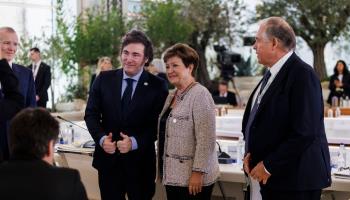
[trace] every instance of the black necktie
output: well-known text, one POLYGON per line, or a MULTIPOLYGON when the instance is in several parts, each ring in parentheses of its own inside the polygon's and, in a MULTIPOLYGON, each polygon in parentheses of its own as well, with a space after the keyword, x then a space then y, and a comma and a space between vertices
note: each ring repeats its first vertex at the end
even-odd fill
POLYGON ((268 69, 264 75, 259 92, 256 98, 252 109, 251 110, 248 121, 246 126, 245 133, 245 152, 248 153, 248 147, 250 131, 251 126, 257 112, 258 108, 260 101, 259 103, 261 97, 260 97, 262 92, 268 81, 271 75, 271 73, 268 69))
POLYGON ((127 86, 123 94, 122 101, 122 112, 125 117, 128 111, 128 108, 131 101, 132 94, 133 88, 133 82, 134 80, 130 78, 126 78, 127 86))
POLYGON ((37 67, 37 65, 35 64, 33 64, 33 78, 35 79, 36 78, 35 71, 37 67))

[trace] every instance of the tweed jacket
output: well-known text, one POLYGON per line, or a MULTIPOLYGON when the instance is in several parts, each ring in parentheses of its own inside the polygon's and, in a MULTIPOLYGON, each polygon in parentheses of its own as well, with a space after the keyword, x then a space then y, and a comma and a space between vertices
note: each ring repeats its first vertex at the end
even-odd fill
MULTIPOLYGON (((163 161, 163 174, 162 181, 164 185, 183 186, 188 186, 192 171, 199 171, 204 173, 203 182, 203 186, 209 185, 215 182, 219 175, 219 168, 217 154, 215 148, 216 141, 215 124, 215 106, 211 95, 207 89, 198 83, 194 83, 183 92, 176 97, 176 105, 169 115, 166 123, 165 138, 163 161)), ((162 116, 167 110, 176 94, 176 90, 169 94, 159 118, 158 123, 158 137, 159 135, 159 123, 162 116)))

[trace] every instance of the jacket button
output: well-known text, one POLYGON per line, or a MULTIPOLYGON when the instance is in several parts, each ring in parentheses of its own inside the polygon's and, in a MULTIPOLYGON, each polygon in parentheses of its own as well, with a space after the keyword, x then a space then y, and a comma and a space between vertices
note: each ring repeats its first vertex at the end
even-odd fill
POLYGON ((167 154, 164 156, 169 157, 169 155, 167 154))
POLYGON ((180 163, 183 163, 183 160, 179 160, 180 163))

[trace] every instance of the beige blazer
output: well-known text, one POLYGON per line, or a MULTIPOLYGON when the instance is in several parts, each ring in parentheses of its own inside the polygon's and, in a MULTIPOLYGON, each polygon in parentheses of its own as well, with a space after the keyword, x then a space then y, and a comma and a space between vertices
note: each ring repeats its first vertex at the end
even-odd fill
MULTIPOLYGON (((215 106, 211 95, 207 89, 198 83, 195 83, 182 93, 176 97, 176 105, 169 115, 166 125, 164 150, 163 161, 163 174, 162 181, 164 185, 181 186, 188 186, 192 171, 199 171, 204 173, 203 186, 209 185, 215 182, 219 175, 219 168, 217 154, 215 148, 216 143, 215 122, 215 106)), ((176 92, 174 91, 169 94, 159 118, 158 123, 158 135, 159 133, 159 123, 162 116, 169 107, 176 92)))

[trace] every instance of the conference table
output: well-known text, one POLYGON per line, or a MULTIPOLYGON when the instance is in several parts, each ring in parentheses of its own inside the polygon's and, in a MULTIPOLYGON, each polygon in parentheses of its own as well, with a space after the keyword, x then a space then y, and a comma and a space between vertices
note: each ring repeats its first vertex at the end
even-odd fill
MULTIPOLYGON (((327 138, 329 144, 338 144, 342 143, 350 145, 350 116, 341 116, 337 118, 324 118, 325 129, 327 138)), ((232 115, 228 114, 224 116, 220 116, 216 117, 216 132, 218 137, 237 138, 243 136, 241 132, 242 126, 242 116, 238 115, 232 115)))
MULTIPOLYGON (((78 169, 81 175, 82 181, 87 191, 89 199, 98 200, 100 199, 100 195, 98 186, 97 171, 91 166, 92 160, 93 149, 81 148, 82 144, 92 139, 87 130, 85 130, 77 126, 73 126, 74 131, 77 139, 73 145, 56 144, 56 148, 57 152, 55 156, 56 165, 78 169)), ((227 197, 233 197, 238 200, 243 199, 243 190, 246 186, 246 182, 242 168, 243 167, 236 164, 220 164, 220 176, 219 180, 223 191, 227 197)), ((242 117, 241 116, 229 115, 221 116, 216 118, 218 142, 223 150, 223 151, 227 151, 236 145, 238 137, 243 135, 240 133, 242 117)), ((341 143, 350 144, 350 117, 340 117, 338 118, 325 118, 325 122, 326 132, 329 143, 336 144, 341 143)), ((350 199, 350 179, 344 179, 332 176, 332 185, 324 190, 325 194, 331 196, 331 199, 350 199)), ((155 199, 164 199, 164 191, 158 182, 157 186, 155 199)), ((217 185, 215 185, 213 194, 221 197, 222 193, 217 185)), ((65 122, 61 122, 60 124, 62 132, 68 127, 69 123, 65 122)), ((331 154, 332 156, 336 151, 338 146, 330 146, 331 154)), ((78 121, 73 123, 75 123, 84 128, 86 128, 84 121, 78 121)), ((231 154, 236 152, 227 152, 231 154)), ((350 156, 348 160, 350 162, 350 156)))

